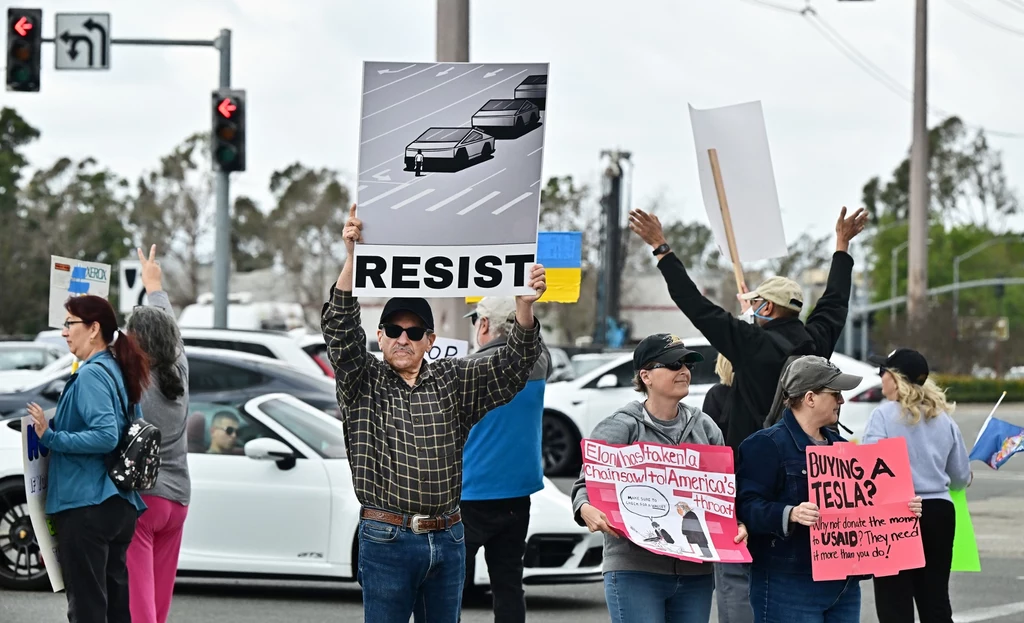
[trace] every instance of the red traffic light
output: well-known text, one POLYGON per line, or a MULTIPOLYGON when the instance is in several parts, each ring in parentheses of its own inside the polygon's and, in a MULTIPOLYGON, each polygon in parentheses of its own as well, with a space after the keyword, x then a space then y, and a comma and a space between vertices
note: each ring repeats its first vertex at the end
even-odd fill
POLYGON ((218 103, 217 109, 218 113, 225 118, 230 119, 234 111, 237 110, 237 106, 233 102, 231 98, 225 98, 218 103))
POLYGON ((14 25, 14 30, 19 36, 26 37, 30 30, 34 29, 34 24, 25 16, 21 16, 19 20, 14 25))

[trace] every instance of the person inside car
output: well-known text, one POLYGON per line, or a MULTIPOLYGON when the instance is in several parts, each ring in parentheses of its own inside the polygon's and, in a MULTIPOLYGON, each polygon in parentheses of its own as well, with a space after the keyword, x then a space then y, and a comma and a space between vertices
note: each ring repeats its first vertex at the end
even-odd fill
POLYGON ((229 411, 219 411, 212 417, 210 428, 210 436, 211 442, 207 454, 238 454, 237 446, 239 427, 240 423, 236 415, 229 411))

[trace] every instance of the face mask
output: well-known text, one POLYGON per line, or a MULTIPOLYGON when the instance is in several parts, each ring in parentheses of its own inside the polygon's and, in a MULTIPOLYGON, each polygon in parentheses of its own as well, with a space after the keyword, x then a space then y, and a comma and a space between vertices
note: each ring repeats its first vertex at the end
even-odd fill
POLYGON ((753 308, 749 308, 738 316, 739 320, 748 324, 754 324, 754 312, 753 308))

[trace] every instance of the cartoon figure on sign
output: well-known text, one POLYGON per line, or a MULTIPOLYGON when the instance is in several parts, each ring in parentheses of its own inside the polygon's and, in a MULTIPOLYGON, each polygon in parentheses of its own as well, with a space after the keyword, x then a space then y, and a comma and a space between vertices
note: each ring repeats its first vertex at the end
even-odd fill
POLYGON ((684 538, 692 545, 700 549, 702 556, 706 558, 712 558, 712 553, 709 547, 709 542, 702 521, 689 505, 684 501, 679 501, 676 505, 676 509, 679 515, 682 516, 682 524, 681 531, 684 538))
POLYGON ((647 518, 651 521, 650 529, 639 530, 631 524, 627 524, 628 529, 637 540, 659 549, 665 550, 676 541, 668 531, 654 520, 668 515, 671 508, 669 502, 661 492, 652 487, 640 485, 631 485, 621 489, 619 493, 620 507, 624 510, 636 515, 647 518))

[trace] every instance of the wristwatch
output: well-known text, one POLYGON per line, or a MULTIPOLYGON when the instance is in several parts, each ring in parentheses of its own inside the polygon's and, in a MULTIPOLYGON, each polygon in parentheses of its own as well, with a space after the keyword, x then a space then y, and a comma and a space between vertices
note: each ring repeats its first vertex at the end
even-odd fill
POLYGON ((671 250, 667 243, 663 243, 652 251, 652 254, 656 256, 666 254, 671 250))

